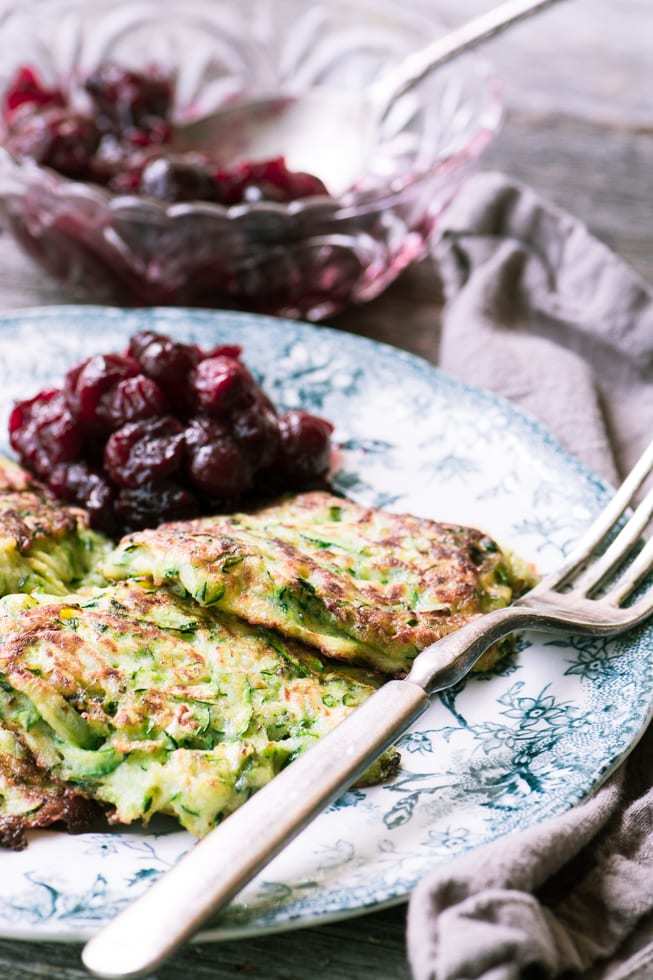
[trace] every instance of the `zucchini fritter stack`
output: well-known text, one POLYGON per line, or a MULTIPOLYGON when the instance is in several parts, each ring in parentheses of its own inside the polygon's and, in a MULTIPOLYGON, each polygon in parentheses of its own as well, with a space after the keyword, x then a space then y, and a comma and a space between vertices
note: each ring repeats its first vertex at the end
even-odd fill
MULTIPOLYGON (((305 493, 256 512, 174 523, 126 537, 112 553, 104 538, 89 530, 83 512, 62 506, 17 466, 0 460, 0 596, 0 639, 0 844, 21 846, 25 829, 63 821, 78 829, 98 802, 115 823, 147 822, 156 812, 172 815, 189 831, 201 836, 369 696, 388 674, 402 675, 422 649, 479 613, 508 604, 533 582, 529 570, 477 530, 364 508, 324 493, 305 493)), ((396 765, 398 755, 392 749, 366 774, 366 782, 382 780, 396 765)))
MULTIPOLYGON (((0 601, 0 628, 3 638, 0 650, 0 716, 20 737, 40 767, 56 780, 76 788, 81 795, 110 805, 110 821, 127 824, 160 812, 175 816, 183 827, 200 836, 272 778, 290 760, 331 729, 378 686, 379 678, 363 670, 329 665, 306 648, 224 614, 215 613, 161 591, 149 590, 136 583, 126 583, 64 598, 11 596, 0 601)), ((394 754, 386 755, 370 779, 392 766, 394 754)))
MULTIPOLYGON (((0 596, 10 593, 27 593, 37 589, 47 592, 63 594, 84 583, 92 574, 99 557, 109 550, 111 544, 90 529, 84 511, 60 505, 46 488, 13 462, 0 456, 0 596)), ((94 807, 72 787, 68 787, 37 766, 33 757, 18 735, 4 726, 0 715, 0 845, 19 849, 26 844, 25 830, 35 827, 47 827, 54 823, 63 823, 70 829, 82 829, 94 816, 94 807)), ((4 639, 0 626, 0 645, 4 639)))

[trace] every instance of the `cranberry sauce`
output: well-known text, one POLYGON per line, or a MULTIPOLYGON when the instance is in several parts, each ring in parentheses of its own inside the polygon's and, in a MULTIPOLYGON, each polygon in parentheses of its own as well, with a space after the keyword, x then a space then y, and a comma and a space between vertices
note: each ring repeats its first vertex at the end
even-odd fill
POLYGON ((263 200, 283 203, 328 193, 322 181, 313 175, 289 170, 283 157, 222 167, 205 154, 173 154, 171 150, 174 82, 153 69, 147 72, 130 71, 113 63, 101 64, 83 83, 91 108, 87 114, 74 109, 63 90, 47 88, 31 67, 22 67, 17 72, 4 97, 5 146, 17 157, 28 157, 72 179, 100 184, 118 193, 138 194, 170 203, 201 201, 227 206, 263 200))
MULTIPOLYGON (((280 414, 242 361, 240 347, 229 345, 207 350, 146 330, 132 337, 127 352, 92 356, 67 372, 62 387, 43 390, 33 398, 16 403, 9 419, 10 443, 24 465, 42 479, 61 499, 87 508, 94 526, 114 535, 172 520, 234 508, 245 495, 264 495, 311 486, 325 477, 330 461, 332 425, 326 420, 298 410, 280 414)), ((130 102, 125 115, 138 120, 140 111, 130 102)))

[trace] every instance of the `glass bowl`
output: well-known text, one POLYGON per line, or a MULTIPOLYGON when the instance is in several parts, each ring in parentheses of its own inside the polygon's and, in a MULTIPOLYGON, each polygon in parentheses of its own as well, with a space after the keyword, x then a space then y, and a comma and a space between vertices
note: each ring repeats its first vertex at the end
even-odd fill
MULTIPOLYGON (((0 146, 0 214, 20 245, 53 274, 98 299, 149 305, 174 304, 233 307, 315 320, 376 296, 409 264, 423 255, 441 214, 499 127, 501 112, 496 87, 482 62, 469 55, 442 69, 396 106, 382 135, 377 167, 341 198, 316 197, 285 204, 263 202, 226 207, 205 203, 166 204, 140 196, 113 194, 99 186, 70 180, 29 160, 17 160, 0 146)), ((139 69, 151 64, 173 73, 176 79, 175 121, 184 122, 211 111, 226 101, 274 92, 293 93, 316 85, 339 89, 370 84, 387 64, 443 31, 432 19, 380 0, 166 0, 50 0, 46 3, 12 4, 0 14, 0 97, 20 65, 34 66, 46 82, 68 90, 75 101, 83 97, 81 82, 99 63, 109 60, 139 69)))

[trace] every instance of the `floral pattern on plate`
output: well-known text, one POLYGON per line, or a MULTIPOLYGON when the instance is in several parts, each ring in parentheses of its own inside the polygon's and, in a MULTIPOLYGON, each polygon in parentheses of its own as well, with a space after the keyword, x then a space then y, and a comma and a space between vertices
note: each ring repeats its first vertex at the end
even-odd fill
MULTIPOLYGON (((653 699, 653 628, 646 627, 617 640, 523 636, 516 654, 488 673, 444 692, 401 740, 402 768, 388 785, 346 792, 259 876, 200 938, 218 939, 327 921, 405 899, 418 880, 438 863, 565 810, 595 790, 636 741, 650 717, 653 699)), ((340 450, 336 487, 360 502, 478 525, 534 563, 543 574, 557 566, 609 496, 609 488, 573 458, 538 424, 505 401, 455 381, 422 360, 385 345, 329 329, 245 314, 173 309, 126 310, 98 307, 55 307, 3 315, 0 322, 0 424, 3 435, 10 402, 58 380, 67 365, 99 349, 121 348, 130 334, 145 327, 204 342, 240 342, 247 360, 279 405, 318 411, 334 420, 340 450)), ((14 938, 76 940, 91 934, 193 846, 191 837, 163 820, 148 830, 128 829, 72 837, 56 832, 35 833, 27 851, 1 855, 0 934, 14 938)))

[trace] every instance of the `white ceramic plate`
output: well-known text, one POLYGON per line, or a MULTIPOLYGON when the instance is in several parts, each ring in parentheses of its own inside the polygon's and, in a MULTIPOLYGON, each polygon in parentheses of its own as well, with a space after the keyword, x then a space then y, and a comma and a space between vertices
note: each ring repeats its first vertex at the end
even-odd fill
MULTIPOLYGON (((406 898, 415 883, 438 863, 569 808, 592 792, 632 747, 649 719, 653 697, 653 627, 617 641, 524 637, 519 653, 489 676, 477 677, 439 697, 400 744, 404 766, 390 785, 347 792, 262 873, 201 939, 218 939, 299 926, 358 913, 406 898)), ((609 488, 566 453, 542 427, 506 402, 451 379, 420 359, 371 341, 321 327, 244 314, 178 310, 126 310, 81 306, 27 311, 0 317, 0 433, 11 401, 59 380, 66 366, 91 353, 122 348, 131 332, 147 327, 204 343, 238 342, 274 400, 286 407, 302 406, 334 419, 342 454, 335 484, 356 500, 396 510, 477 525, 537 564, 542 573, 555 568, 606 500, 609 488)), ((138 829, 71 836, 56 832, 36 832, 25 852, 0 854, 0 935, 13 938, 77 940, 88 936, 146 888, 193 844, 189 835, 166 824, 149 833, 138 829)))

